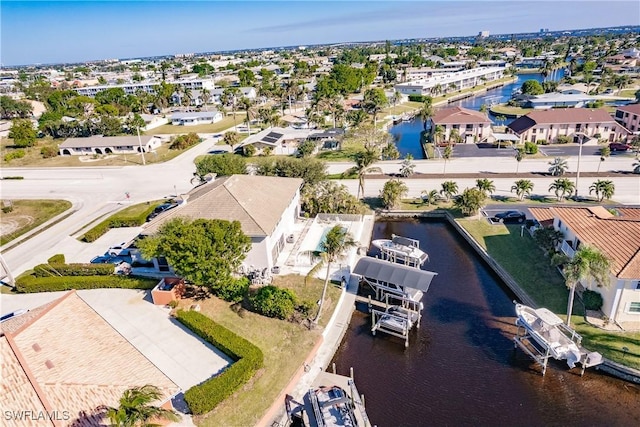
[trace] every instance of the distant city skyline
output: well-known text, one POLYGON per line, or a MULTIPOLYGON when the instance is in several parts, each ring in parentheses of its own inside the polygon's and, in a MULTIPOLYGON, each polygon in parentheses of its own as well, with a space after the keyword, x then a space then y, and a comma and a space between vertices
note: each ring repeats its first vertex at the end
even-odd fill
POLYGON ((499 1, 357 1, 335 2, 294 1, 286 2, 264 1, 136 1, 24 1, 2 0, 0 23, 1 27, 0 60, 3 66, 83 62, 102 59, 143 57, 272 47, 418 38, 471 36, 483 31, 498 34, 537 32, 542 27, 551 31, 632 25, 640 25, 640 1, 530 1, 521 0, 499 1))

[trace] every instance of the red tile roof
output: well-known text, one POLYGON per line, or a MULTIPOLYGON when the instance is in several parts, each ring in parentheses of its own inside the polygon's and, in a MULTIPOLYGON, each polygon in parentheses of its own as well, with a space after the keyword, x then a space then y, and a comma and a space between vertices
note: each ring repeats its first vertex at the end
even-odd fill
POLYGON ((624 106, 617 107, 617 110, 634 114, 640 114, 640 103, 635 103, 637 104, 632 104, 624 106))
POLYGON ((612 263, 612 274, 621 279, 640 279, 640 208, 617 208, 619 215, 614 215, 602 207, 585 208, 571 207, 553 207, 551 208, 530 208, 531 213, 540 221, 547 218, 549 213, 563 221, 572 232, 576 234, 582 243, 596 247, 608 256, 612 263))
POLYGON ((445 108, 437 111, 432 118, 433 123, 437 125, 442 124, 476 124, 483 123, 490 124, 491 122, 487 115, 478 111, 466 109, 461 107, 451 107, 449 108, 445 108))

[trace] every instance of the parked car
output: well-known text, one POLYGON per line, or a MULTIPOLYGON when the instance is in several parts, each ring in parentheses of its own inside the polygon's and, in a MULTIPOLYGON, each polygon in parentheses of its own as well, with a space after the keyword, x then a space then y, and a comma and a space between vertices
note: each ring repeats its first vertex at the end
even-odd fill
POLYGON ((122 256, 126 256, 130 254, 130 250, 125 242, 122 243, 118 244, 110 247, 109 248, 106 253, 111 256, 114 257, 122 256))
POLYGON ((162 213, 179 205, 175 202, 167 202, 169 203, 164 203, 156 207, 153 212, 148 215, 145 221, 149 221, 156 217, 162 213))
POLYGON ((631 149, 631 145, 624 143, 618 143, 614 142, 609 144, 609 147, 612 152, 621 151, 627 151, 631 149))
POLYGON ((228 154, 229 152, 225 150, 211 150, 213 151, 209 151, 208 154, 216 155, 219 154, 228 154))
POLYGON ((493 222, 510 223, 523 223, 526 219, 526 213, 519 211, 504 211, 506 212, 497 213, 493 218, 493 222))

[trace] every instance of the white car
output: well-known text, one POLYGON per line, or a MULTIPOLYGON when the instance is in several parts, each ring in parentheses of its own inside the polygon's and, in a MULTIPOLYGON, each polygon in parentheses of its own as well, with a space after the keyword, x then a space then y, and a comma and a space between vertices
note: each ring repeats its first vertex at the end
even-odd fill
POLYGON ((130 250, 127 246, 125 241, 123 243, 109 247, 108 251, 107 249, 107 254, 114 257, 117 256, 125 256, 130 254, 130 250))

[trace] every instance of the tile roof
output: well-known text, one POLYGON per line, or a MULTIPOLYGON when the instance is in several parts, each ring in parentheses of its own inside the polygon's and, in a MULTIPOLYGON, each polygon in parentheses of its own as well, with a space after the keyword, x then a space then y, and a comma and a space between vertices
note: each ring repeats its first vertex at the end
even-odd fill
POLYGON ((590 208, 564 207, 540 208, 531 208, 530 212, 540 221, 551 214, 564 222, 578 237, 582 243, 596 247, 605 253, 612 262, 612 274, 621 279, 640 279, 640 208, 622 208, 616 209, 620 215, 614 215, 604 208, 599 206, 590 208))
POLYGON ((604 109, 570 108, 564 108, 560 109, 535 110, 517 119, 508 126, 514 130, 520 127, 519 121, 527 119, 527 123, 533 122, 532 126, 536 124, 562 124, 611 123, 616 123, 612 116, 604 109))
POLYGON ((2 343, 3 362, 2 390, 12 389, 14 394, 7 400, 11 407, 19 406, 27 400, 33 404, 29 407, 35 407, 34 393, 49 411, 69 411, 71 419, 60 425, 95 425, 97 420, 90 416, 102 405, 117 406, 122 393, 131 387, 152 384, 158 387, 162 395, 159 404, 167 401, 180 391, 178 387, 114 329, 72 290, 48 306, 15 333, 7 332, 2 343), (10 345, 16 359, 3 357, 8 351, 5 342, 10 345), (10 370, 11 376, 4 376, 5 363, 10 370), (16 364, 16 360, 26 374, 21 376, 16 364), (26 383, 25 377, 29 380, 30 388, 26 383))
POLYGON ((640 114, 640 103, 634 103, 636 104, 632 104, 624 106, 617 107, 617 111, 618 110, 625 112, 628 112, 634 114, 640 114))
POLYGON ((69 138, 59 145, 60 148, 71 148, 94 147, 132 146, 138 146, 140 143, 144 146, 155 137, 146 135, 140 135, 140 142, 137 136, 117 136, 111 137, 95 136, 79 138, 69 138))
POLYGON ((266 176, 240 175, 234 175, 218 179, 195 188, 188 195, 187 204, 168 211, 151 221, 141 232, 147 235, 155 233, 163 223, 173 218, 182 217, 193 219, 221 219, 231 221, 236 220, 240 222, 244 233, 251 237, 262 237, 270 235, 273 231, 287 208, 303 183, 303 179, 266 176))
POLYGON ((487 115, 478 111, 468 109, 456 106, 456 107, 445 108, 437 111, 432 118, 433 123, 437 125, 442 124, 464 124, 491 123, 487 115))

